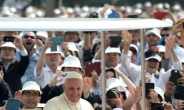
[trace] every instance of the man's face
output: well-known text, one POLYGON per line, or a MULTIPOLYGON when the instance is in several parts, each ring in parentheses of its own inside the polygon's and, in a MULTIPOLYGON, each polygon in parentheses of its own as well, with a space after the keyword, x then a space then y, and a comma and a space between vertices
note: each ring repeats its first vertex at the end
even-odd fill
POLYGON ((105 63, 107 68, 114 67, 116 67, 120 61, 120 57, 119 53, 106 53, 105 56, 105 60, 106 62, 105 63))
POLYGON ((15 52, 15 48, 9 47, 2 47, 0 52, 0 56, 2 60, 13 60, 14 59, 16 55, 15 52))
POLYGON ((136 44, 139 42, 140 38, 140 30, 129 30, 129 33, 133 34, 132 35, 132 44, 138 45, 136 44))
POLYGON ((46 62, 46 63, 48 66, 49 67, 58 67, 61 63, 61 55, 58 53, 49 53, 51 54, 46 54, 45 58, 46 62))
POLYGON ((149 47, 154 46, 156 46, 158 43, 160 39, 160 38, 153 33, 151 33, 147 35, 146 38, 146 42, 148 43, 149 47))
POLYGON ((34 33, 32 32, 28 32, 24 33, 24 35, 22 36, 22 40, 23 44, 27 51, 29 51, 33 49, 36 41, 36 37, 34 33))
POLYGON ((77 32, 66 32, 64 38, 64 42, 72 42, 77 43, 78 39, 79 41, 79 36, 77 32))
POLYGON ((82 80, 74 78, 69 78, 71 79, 67 79, 65 83, 65 84, 62 85, 67 98, 69 98, 67 99, 73 103, 78 103, 80 99, 82 92, 83 83, 82 80))
POLYGON ((41 95, 40 97, 39 91, 33 90, 25 90, 22 95, 22 102, 25 110, 26 109, 35 109, 37 105, 40 101, 41 99, 41 95))
POLYGON ((171 30, 166 30, 168 31, 162 31, 161 35, 163 39, 164 38, 165 39, 169 37, 170 31, 171 30))

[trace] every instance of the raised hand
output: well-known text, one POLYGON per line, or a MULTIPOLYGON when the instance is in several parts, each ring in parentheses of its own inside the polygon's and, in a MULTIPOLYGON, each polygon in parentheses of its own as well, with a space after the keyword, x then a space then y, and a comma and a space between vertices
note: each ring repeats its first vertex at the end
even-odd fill
POLYGON ((104 6, 101 12, 100 13, 101 17, 104 18, 105 17, 105 13, 107 10, 108 8, 109 10, 109 4, 104 4, 104 6))
POLYGON ((14 97, 15 100, 21 100, 21 90, 19 90, 15 92, 14 97))
POLYGON ((48 85, 50 88, 57 83, 62 81, 64 79, 61 78, 63 74, 62 75, 62 71, 59 72, 53 75, 52 79, 48 85))
POLYGON ((166 38, 165 41, 165 45, 166 49, 170 50, 174 50, 175 44, 175 38, 173 37, 169 38, 166 38))
POLYGON ((91 73, 92 75, 91 79, 92 81, 92 87, 95 88, 96 88, 96 86, 98 83, 99 76, 98 75, 96 72, 96 71, 93 70, 91 73))
POLYGON ((50 39, 47 39, 46 43, 45 41, 45 46, 43 47, 45 50, 50 47, 52 46, 52 41, 51 43, 50 39))
POLYGON ((183 76, 177 80, 177 83, 179 83, 183 85, 184 85, 184 73, 183 75, 180 71, 180 75, 183 76))
POLYGON ((149 94, 151 98, 151 102, 159 103, 158 94, 154 89, 150 89, 150 90, 149 94))
POLYGON ((83 80, 83 93, 85 98, 88 98, 89 96, 89 90, 92 84, 92 79, 89 77, 84 77, 83 80))
POLYGON ((131 44, 132 40, 132 34, 131 34, 127 31, 123 31, 125 30, 121 31, 122 36, 125 44, 129 44, 127 45, 131 44))
POLYGON ((168 82, 166 84, 166 89, 165 94, 166 96, 170 96, 170 92, 174 87, 174 83, 168 80, 168 82))
POLYGON ((172 27, 171 34, 173 34, 173 35, 177 33, 178 32, 182 31, 183 29, 183 22, 184 20, 181 21, 172 27))
POLYGON ((184 106, 184 103, 183 105, 182 101, 178 101, 178 103, 177 110, 183 110, 184 106))
POLYGON ((140 103, 141 97, 142 99, 141 92, 141 87, 137 87, 132 90, 130 90, 130 92, 133 96, 135 105, 136 103, 140 103))
POLYGON ((19 36, 14 36, 16 35, 12 36, 15 38, 15 43, 14 41, 15 46, 21 50, 24 50, 25 49, 23 45, 22 41, 19 36))

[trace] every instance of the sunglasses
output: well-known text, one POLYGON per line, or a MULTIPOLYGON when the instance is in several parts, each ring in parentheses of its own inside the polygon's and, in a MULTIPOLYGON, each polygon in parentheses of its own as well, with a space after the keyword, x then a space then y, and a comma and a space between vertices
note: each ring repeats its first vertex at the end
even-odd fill
POLYGON ((27 39, 28 38, 35 39, 35 37, 34 36, 24 35, 23 37, 27 39))
POLYGON ((181 39, 181 36, 176 36, 176 38, 181 39))
POLYGON ((169 34, 161 34, 162 37, 166 37, 164 36, 169 37, 169 34))

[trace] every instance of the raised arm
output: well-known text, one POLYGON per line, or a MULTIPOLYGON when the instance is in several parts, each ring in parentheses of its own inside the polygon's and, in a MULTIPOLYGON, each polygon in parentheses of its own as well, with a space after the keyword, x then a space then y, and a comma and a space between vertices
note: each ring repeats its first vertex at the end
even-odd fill
POLYGON ((44 65, 45 57, 45 53, 48 47, 49 48, 52 44, 50 40, 49 38, 46 42, 44 47, 43 48, 38 60, 36 67, 36 76, 39 77, 42 71, 42 69, 44 65))
POLYGON ((127 78, 122 72, 115 68, 113 68, 116 72, 118 75, 119 76, 123 79, 127 86, 128 86, 129 90, 134 90, 134 88, 136 88, 134 84, 133 85, 132 81, 129 81, 131 80, 127 78))

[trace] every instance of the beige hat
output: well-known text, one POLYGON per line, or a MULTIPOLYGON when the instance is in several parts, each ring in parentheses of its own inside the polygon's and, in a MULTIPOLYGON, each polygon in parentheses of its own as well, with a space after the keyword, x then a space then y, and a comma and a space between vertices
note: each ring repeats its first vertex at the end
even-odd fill
POLYGON ((65 75, 64 80, 72 78, 80 79, 83 80, 82 75, 80 73, 72 71, 68 72, 65 72, 66 77, 65 75))

